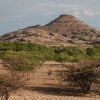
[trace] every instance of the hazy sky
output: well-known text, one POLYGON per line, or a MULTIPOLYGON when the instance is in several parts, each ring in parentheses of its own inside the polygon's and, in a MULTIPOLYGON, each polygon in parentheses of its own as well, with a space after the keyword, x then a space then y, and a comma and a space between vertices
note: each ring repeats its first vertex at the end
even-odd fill
POLYGON ((85 22, 89 25, 90 25, 98 29, 100 29, 100 0, 0 0, 0 34, 8 32, 13 31, 24 28, 29 26, 33 26, 34 25, 39 24, 43 25, 48 23, 57 17, 62 14, 68 14, 76 16, 76 17, 85 22))

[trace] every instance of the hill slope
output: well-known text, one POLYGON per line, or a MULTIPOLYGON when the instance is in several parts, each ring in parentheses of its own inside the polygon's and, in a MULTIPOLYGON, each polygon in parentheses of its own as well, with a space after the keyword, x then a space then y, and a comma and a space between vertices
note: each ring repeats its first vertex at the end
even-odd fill
POLYGON ((91 27, 85 23, 81 21, 75 17, 71 15, 67 15, 63 14, 65 15, 61 15, 57 18, 46 25, 42 26, 39 25, 27 27, 27 28, 12 32, 7 33, 1 36, 1 40, 6 41, 20 41, 22 42, 29 41, 42 44, 49 45, 59 45, 76 44, 82 44, 97 43, 95 42, 100 43, 100 31, 96 30, 96 29, 91 27))

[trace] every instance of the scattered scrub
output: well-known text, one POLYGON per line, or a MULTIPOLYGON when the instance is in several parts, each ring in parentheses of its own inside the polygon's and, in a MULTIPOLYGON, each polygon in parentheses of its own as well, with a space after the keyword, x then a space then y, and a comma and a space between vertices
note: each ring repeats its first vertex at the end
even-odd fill
MULTIPOLYGON (((67 66, 65 71, 63 71, 57 74, 60 76, 60 81, 65 82, 67 84, 69 83, 70 85, 68 86, 74 87, 81 88, 83 92, 84 93, 86 94, 90 92, 92 88, 94 88, 94 91, 98 85, 99 87, 100 83, 100 62, 98 61, 83 61, 81 62, 76 65, 71 66, 69 67, 67 66), (92 86, 96 86, 94 87, 92 86)), ((100 92, 100 86, 97 91, 100 92)))

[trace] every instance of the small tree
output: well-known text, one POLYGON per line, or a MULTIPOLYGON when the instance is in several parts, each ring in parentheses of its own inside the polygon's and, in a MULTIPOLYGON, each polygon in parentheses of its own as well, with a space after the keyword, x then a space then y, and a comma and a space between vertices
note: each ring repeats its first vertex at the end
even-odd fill
POLYGON ((63 53, 60 53, 56 54, 54 59, 56 59, 54 60, 60 62, 62 66, 65 66, 65 63, 73 59, 73 57, 68 55, 69 54, 63 53))
POLYGON ((6 68, 15 70, 16 71, 23 72, 27 73, 27 80, 30 79, 30 72, 34 70, 35 70, 36 66, 40 63, 39 62, 34 55, 28 52, 21 51, 19 52, 9 51, 11 52, 6 52, 4 53, 2 58, 4 62, 3 64, 6 68))
POLYGON ((8 100, 11 93, 17 90, 18 89, 23 87, 25 83, 25 79, 23 75, 22 74, 17 72, 13 70, 10 70, 6 71, 9 72, 3 75, 0 75, 0 97, 6 99, 4 100, 8 100))
POLYGON ((62 66, 64 66, 66 61, 66 57, 67 58, 65 54, 63 53, 58 53, 60 54, 56 54, 55 57, 55 61, 56 61, 60 62, 62 66))
POLYGON ((90 92, 91 88, 92 85, 95 84, 99 84, 100 86, 100 63, 95 61, 94 62, 92 61, 86 61, 79 63, 77 67, 73 66, 68 69, 68 67, 66 71, 60 73, 63 73, 61 74, 60 74, 62 79, 62 81, 67 82, 71 82, 69 83, 75 84, 73 85, 79 87, 83 90, 83 94, 84 92, 85 94, 90 92))

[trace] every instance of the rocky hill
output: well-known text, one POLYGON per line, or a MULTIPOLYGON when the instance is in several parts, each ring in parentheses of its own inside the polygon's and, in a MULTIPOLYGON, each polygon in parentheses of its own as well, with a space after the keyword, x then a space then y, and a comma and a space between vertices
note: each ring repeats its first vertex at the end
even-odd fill
POLYGON ((81 21, 75 17, 71 15, 69 15, 63 14, 65 15, 61 15, 57 18, 46 25, 42 26, 41 25, 31 26, 24 29, 21 29, 17 31, 7 33, 3 35, 2 35, 0 39, 3 41, 19 41, 24 42, 29 41, 41 44, 50 45, 60 45, 77 44, 85 44, 100 43, 100 31, 96 30, 96 29, 91 27, 85 23, 81 21))

